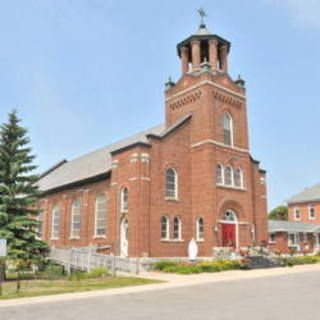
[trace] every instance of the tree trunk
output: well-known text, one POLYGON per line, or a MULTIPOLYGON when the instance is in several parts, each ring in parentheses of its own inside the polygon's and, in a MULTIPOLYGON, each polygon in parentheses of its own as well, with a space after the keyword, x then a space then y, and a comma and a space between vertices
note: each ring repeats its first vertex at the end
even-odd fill
POLYGON ((0 258, 0 281, 5 281, 6 279, 6 263, 4 258, 0 258))
POLYGON ((19 270, 18 272, 18 276, 16 289, 16 293, 19 293, 21 288, 21 274, 19 270))

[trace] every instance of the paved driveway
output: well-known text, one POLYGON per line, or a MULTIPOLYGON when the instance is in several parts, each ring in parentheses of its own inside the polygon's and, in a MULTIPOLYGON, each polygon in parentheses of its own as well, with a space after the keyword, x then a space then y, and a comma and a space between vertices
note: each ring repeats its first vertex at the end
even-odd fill
POLYGON ((224 319, 237 320, 249 320, 253 319, 266 320, 288 319, 292 320, 299 319, 307 320, 312 319, 320 319, 320 271, 315 271, 253 279, 235 280, 153 291, 101 297, 89 298, 72 301, 64 301, 0 308, 0 320, 7 320, 107 320, 122 319, 138 320, 146 319, 150 320, 181 319, 185 320, 200 319, 207 319, 220 320, 224 319))

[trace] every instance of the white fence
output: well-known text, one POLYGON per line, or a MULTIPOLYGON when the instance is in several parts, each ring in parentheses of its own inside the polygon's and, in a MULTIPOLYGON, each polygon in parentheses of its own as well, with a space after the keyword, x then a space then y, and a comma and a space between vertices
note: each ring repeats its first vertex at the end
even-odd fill
POLYGON ((140 263, 139 258, 125 258, 117 256, 96 253, 96 248, 84 247, 86 248, 51 247, 50 254, 50 258, 57 263, 63 265, 69 273, 71 269, 75 269, 85 271, 89 271, 92 269, 99 267, 106 267, 114 274, 118 271, 133 273, 139 274, 140 268, 140 263))

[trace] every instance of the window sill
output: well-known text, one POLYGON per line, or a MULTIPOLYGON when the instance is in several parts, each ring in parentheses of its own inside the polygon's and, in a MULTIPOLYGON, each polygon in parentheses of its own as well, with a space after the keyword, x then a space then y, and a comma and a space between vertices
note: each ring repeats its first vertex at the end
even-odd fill
POLYGON ((172 239, 161 239, 160 241, 164 243, 181 243, 185 241, 182 239, 176 239, 178 240, 172 239))
POLYGON ((80 240, 80 237, 69 237, 68 240, 80 240))
POLYGON ((239 187, 231 186, 223 184, 216 184, 217 188, 218 187, 234 190, 239 191, 247 191, 247 189, 243 187, 239 187))
POLYGON ((107 237, 104 235, 96 235, 92 237, 94 238, 92 239, 104 239, 107 237))
POLYGON ((268 244, 276 244, 276 242, 274 241, 269 241, 268 244))
POLYGON ((180 200, 176 198, 166 197, 165 196, 165 201, 180 202, 180 200))
POLYGON ((196 242, 198 243, 202 243, 206 241, 203 239, 197 239, 196 242))
POLYGON ((59 238, 50 238, 50 241, 55 241, 59 240, 59 238))

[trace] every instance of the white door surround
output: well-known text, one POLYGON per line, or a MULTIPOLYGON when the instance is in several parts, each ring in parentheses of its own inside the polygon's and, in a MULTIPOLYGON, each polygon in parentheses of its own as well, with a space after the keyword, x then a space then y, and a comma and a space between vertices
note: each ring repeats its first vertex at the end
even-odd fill
POLYGON ((120 256, 125 257, 129 256, 128 255, 128 219, 125 217, 121 219, 120 226, 120 256))

